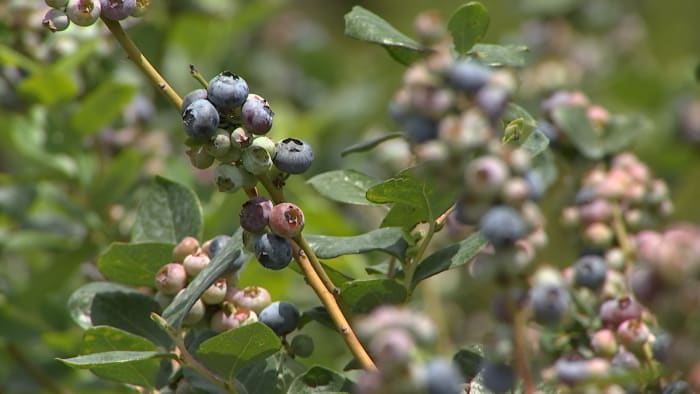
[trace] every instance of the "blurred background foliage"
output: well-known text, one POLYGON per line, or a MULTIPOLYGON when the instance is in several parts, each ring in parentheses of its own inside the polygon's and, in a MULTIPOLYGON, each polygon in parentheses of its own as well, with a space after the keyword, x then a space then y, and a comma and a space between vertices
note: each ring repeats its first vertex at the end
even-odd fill
MULTIPOLYGON (((143 187, 156 173, 194 188, 203 203, 206 239, 236 230, 242 195, 215 194, 210 171, 192 169, 184 153, 184 135, 178 114, 132 65, 101 23, 88 28, 74 27, 52 35, 39 24, 46 8, 41 1, 0 0, 0 325, 0 391, 10 393, 63 392, 119 392, 125 389, 97 381, 89 372, 72 370, 54 359, 77 354, 82 332, 69 315, 65 304, 71 292, 87 281, 101 279, 93 262, 110 242, 127 241, 143 187)), ((314 146, 317 159, 305 178, 330 169, 351 168, 384 178, 396 171, 391 148, 340 158, 342 149, 380 131, 397 131, 387 113, 387 103, 400 83, 404 68, 380 49, 343 36, 343 15, 358 3, 412 36, 415 16, 425 9, 435 9, 446 19, 462 1, 306 1, 154 0, 146 17, 124 23, 128 33, 181 95, 198 87, 187 67, 192 63, 208 78, 227 68, 244 76, 253 91, 267 98, 276 113, 272 138, 291 136, 306 139, 314 146)), ((692 31, 700 14, 700 2, 692 0, 659 1, 647 0, 483 0, 492 17, 484 42, 525 44, 530 48, 528 66, 518 72, 521 86, 518 101, 538 116, 540 100, 557 88, 578 88, 612 112, 642 113, 654 126, 639 135, 633 149, 670 183, 678 220, 700 222, 700 210, 696 206, 700 193, 700 96, 695 78, 699 59, 700 35, 692 31)), ((439 321, 457 311, 470 318, 451 319, 442 350, 451 344, 482 340, 487 332, 488 291, 469 281, 467 272, 436 277, 440 289, 429 282, 413 297, 416 304, 436 305, 431 316, 439 321)), ((380 212, 333 204, 323 199, 298 178, 288 182, 289 198, 304 207, 309 233, 351 235, 373 228, 381 217, 380 212)), ((558 265, 568 265, 576 252, 571 239, 561 237, 556 218, 576 187, 571 166, 560 168, 562 178, 542 204, 549 215, 550 248, 541 258, 558 265)), ((275 298, 290 298, 306 307, 317 303, 298 275, 288 272, 271 274, 249 264, 241 282, 268 287, 275 298)), ((317 339, 317 352, 307 363, 347 359, 347 352, 331 331, 312 323, 303 329, 317 339)), ((361 276, 367 263, 379 262, 381 256, 339 258, 329 263, 361 276)))

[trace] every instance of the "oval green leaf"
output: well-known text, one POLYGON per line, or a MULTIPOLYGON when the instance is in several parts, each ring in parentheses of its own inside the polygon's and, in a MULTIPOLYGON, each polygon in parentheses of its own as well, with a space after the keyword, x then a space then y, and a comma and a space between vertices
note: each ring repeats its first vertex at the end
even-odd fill
POLYGON ((66 359, 58 359, 61 361, 70 366, 83 369, 123 364, 156 358, 169 357, 169 354, 163 354, 156 351, 111 351, 107 352, 104 352, 78 356, 66 359))
POLYGON ((322 195, 332 200, 344 203, 360 205, 379 205, 375 203, 367 200, 366 195, 367 189, 381 181, 353 170, 336 170, 322 173, 311 178, 307 182, 322 195))
POLYGON ((347 392, 351 392, 354 384, 344 376, 332 370, 319 366, 314 366, 305 373, 296 378, 288 390, 288 394, 338 393, 347 392))
POLYGON ((341 237, 336 236, 310 235, 305 236, 311 247, 319 258, 332 258, 349 254, 358 254, 379 251, 387 253, 402 260, 408 245, 404 238, 402 229, 398 227, 386 227, 355 236, 341 237))
POLYGON ((366 313, 370 311, 375 307, 384 304, 401 304, 407 299, 407 292, 405 287, 394 280, 388 279, 363 279, 346 283, 342 286, 340 296, 344 304, 350 307, 353 313, 366 313))
POLYGON ((508 45, 486 44, 475 44, 467 53, 468 56, 475 59, 484 64, 494 67, 512 67, 517 68, 524 67, 527 63, 528 47, 521 45, 508 45))
POLYGON ((490 22, 490 18, 487 10, 484 5, 478 2, 469 2, 459 7, 450 18, 448 22, 448 29, 453 39, 454 47, 459 54, 465 53, 484 37, 490 22))
POLYGON ((457 243, 452 244, 435 252, 419 262, 412 279, 412 287, 414 287, 421 281, 446 270, 457 268, 463 266, 476 256, 481 249, 486 243, 486 239, 478 232, 457 243))
POLYGON ((100 255, 97 261, 97 265, 101 273, 109 280, 135 286, 153 286, 155 275, 162 266, 172 261, 172 252, 174 245, 167 243, 112 243, 105 252, 100 255))

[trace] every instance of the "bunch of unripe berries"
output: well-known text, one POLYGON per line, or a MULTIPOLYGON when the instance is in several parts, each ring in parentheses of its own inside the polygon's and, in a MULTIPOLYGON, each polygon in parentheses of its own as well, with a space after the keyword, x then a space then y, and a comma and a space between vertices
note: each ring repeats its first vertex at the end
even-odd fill
POLYGON ((188 154, 193 165, 201 169, 210 167, 216 161, 220 162, 215 171, 215 183, 221 192, 234 192, 240 188, 247 189, 254 187, 257 182, 256 177, 266 174, 275 169, 284 174, 299 174, 305 172, 313 162, 314 156, 313 151, 309 144, 302 140, 294 138, 285 138, 276 142, 266 136, 272 127, 274 113, 266 99, 256 94, 249 93, 248 84, 242 77, 229 71, 224 71, 210 80, 205 88, 194 90, 184 97, 181 109, 183 124, 188 137, 187 143, 190 147, 188 154))
MULTIPOLYGON (((238 287, 238 275, 242 266, 235 266, 227 273, 216 280, 202 294, 185 316, 183 324, 189 327, 202 327, 221 332, 259 321, 271 328, 277 335, 285 336, 297 329, 300 315, 294 304, 284 301, 272 302, 270 294, 265 288, 257 286, 238 287)), ((201 244, 193 237, 184 237, 173 249, 173 261, 163 266, 155 275, 156 300, 164 308, 218 255, 231 237, 226 235, 219 235, 201 244)))
POLYGON ((101 17, 115 21, 119 21, 125 19, 130 16, 137 17, 142 16, 148 6, 149 0, 45 0, 46 4, 51 8, 45 15, 42 22, 44 26, 53 32, 62 31, 68 28, 71 23, 80 26, 89 26, 93 24, 101 17))

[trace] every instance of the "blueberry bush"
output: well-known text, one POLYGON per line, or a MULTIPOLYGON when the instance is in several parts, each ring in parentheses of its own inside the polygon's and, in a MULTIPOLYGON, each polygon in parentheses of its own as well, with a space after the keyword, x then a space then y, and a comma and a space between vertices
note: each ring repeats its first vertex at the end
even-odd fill
POLYGON ((4 4, 0 37, 0 109, 4 122, 0 193, 0 339, 0 392, 274 393, 690 393, 700 391, 700 216, 696 210, 700 99, 692 84, 700 71, 686 55, 655 57, 653 16, 673 15, 674 7, 575 0, 520 0, 516 9, 474 1, 412 14, 413 32, 408 35, 389 21, 413 10, 339 4, 314 7, 278 1, 150 2, 146 0, 50 0, 4 4), (344 37, 316 20, 331 15, 344 24, 344 37))

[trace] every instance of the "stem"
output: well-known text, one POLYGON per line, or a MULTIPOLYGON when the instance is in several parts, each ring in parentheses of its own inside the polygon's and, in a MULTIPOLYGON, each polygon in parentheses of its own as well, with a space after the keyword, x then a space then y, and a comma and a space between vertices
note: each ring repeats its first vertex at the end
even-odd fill
POLYGON ((621 249, 622 249, 625 260, 625 268, 629 269, 633 263, 633 249, 629 242, 629 241, 623 217, 621 208, 618 203, 613 208, 613 228, 616 238, 621 249))
POLYGON ((203 87, 205 90, 208 86, 208 82, 192 63, 191 65, 190 63, 190 72, 194 79, 198 81, 203 87))
POLYGON ((182 99, 169 84, 166 79, 162 77, 125 32, 117 21, 113 21, 106 18, 102 18, 103 22, 126 52, 128 56, 141 71, 145 75, 150 79, 152 83, 160 89, 179 112, 182 104, 182 99))
POLYGON ((515 302, 508 293, 506 297, 510 309, 513 313, 512 331, 513 341, 513 363, 518 374, 522 380, 523 394, 535 394, 535 387, 529 366, 526 345, 527 341, 525 337, 526 321, 525 311, 521 308, 517 307, 515 302))
POLYGON ((66 394, 67 392, 52 380, 52 378, 42 370, 32 363, 24 354, 17 345, 9 342, 6 346, 7 352, 13 360, 25 370, 27 371, 30 376, 34 379, 39 386, 44 388, 48 392, 56 394, 66 394))

